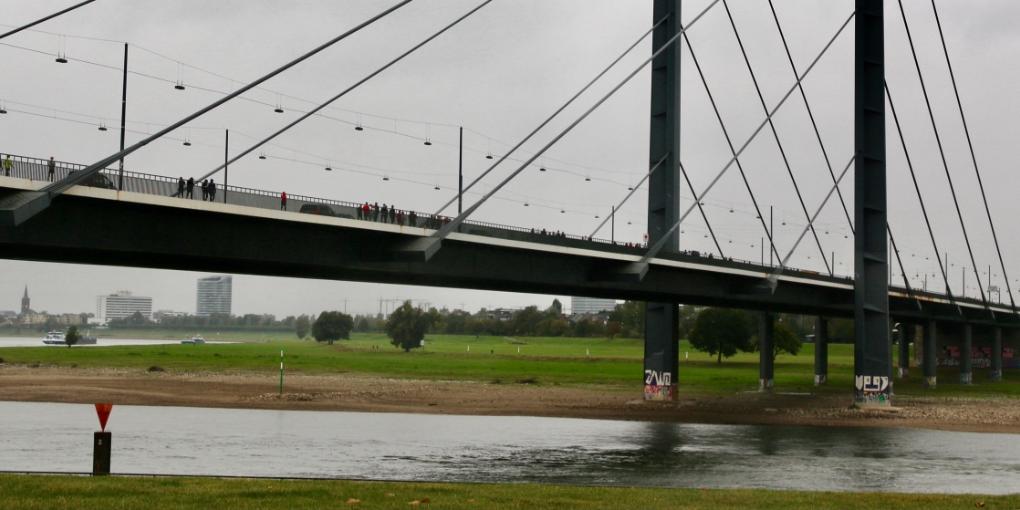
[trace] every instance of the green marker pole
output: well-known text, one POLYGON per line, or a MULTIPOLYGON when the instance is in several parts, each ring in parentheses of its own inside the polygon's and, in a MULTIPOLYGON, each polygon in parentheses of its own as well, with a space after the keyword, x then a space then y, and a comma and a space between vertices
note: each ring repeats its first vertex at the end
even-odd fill
POLYGON ((283 361, 284 353, 281 349, 280 362, 280 376, 279 389, 279 393, 282 397, 283 392, 284 374, 284 365, 283 361))

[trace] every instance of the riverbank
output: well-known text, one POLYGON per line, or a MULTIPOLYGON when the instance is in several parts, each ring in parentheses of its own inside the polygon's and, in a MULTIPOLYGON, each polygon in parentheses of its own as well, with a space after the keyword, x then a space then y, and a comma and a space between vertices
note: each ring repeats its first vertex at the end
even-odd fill
POLYGON ((753 391, 709 394, 681 390, 678 403, 651 403, 640 400, 640 385, 578 385, 538 384, 528 379, 497 381, 426 380, 357 374, 319 375, 287 374, 284 395, 278 395, 278 376, 260 373, 152 372, 136 369, 41 367, 3 365, 0 369, 0 401, 87 403, 106 401, 129 405, 171 405, 175 406, 482 415, 512 415, 726 424, 909 427, 959 431, 1020 433, 1020 408, 1014 398, 950 396, 896 396, 896 408, 885 411, 862 411, 849 408, 849 392, 761 394, 753 391))
POLYGON ((95 510, 183 508, 280 509, 302 508, 485 509, 575 509, 661 508, 696 509, 756 508, 761 509, 864 509, 881 508, 916 509, 969 508, 1006 509, 1020 507, 1020 496, 1005 496, 813 492, 791 491, 703 489, 663 489, 584 487, 526 484, 466 484, 289 480, 156 477, 107 477, 0 475, 0 509, 58 509, 95 510))

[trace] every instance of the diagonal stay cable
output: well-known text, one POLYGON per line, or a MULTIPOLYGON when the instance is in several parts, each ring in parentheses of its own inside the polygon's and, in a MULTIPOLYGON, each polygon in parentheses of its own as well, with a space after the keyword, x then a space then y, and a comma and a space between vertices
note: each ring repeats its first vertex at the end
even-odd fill
MULTIPOLYGON (((504 154, 499 157, 494 163, 466 186, 463 191, 467 192, 507 159, 517 150, 532 138, 589 89, 646 38, 669 17, 667 16, 658 21, 603 69, 583 87, 556 110, 526 136, 504 154)), ((443 211, 457 201, 456 195, 436 211, 435 215, 440 215, 443 211)))
POLYGON ((1003 277, 1014 313, 1018 312, 1011 288, 996 230, 990 210, 980 171, 959 92, 954 72, 944 36, 942 27, 934 0, 932 0, 932 7, 944 54, 955 96, 975 173, 979 187, 984 207, 1000 264, 1003 273, 1003 277))
MULTIPOLYGON (((756 217, 759 221, 769 242, 770 248, 777 259, 782 259, 774 242, 773 234, 765 220, 755 195, 752 189, 737 152, 725 122, 722 117, 721 113, 690 40, 685 34, 686 46, 694 64, 722 132, 727 143, 745 188, 748 193, 756 213, 756 217)), ((698 199, 696 203, 700 204, 702 200, 698 199)))
MULTIPOLYGON (((704 210, 703 203, 699 199, 696 204, 703 219, 706 225, 719 254, 720 258, 725 258, 725 256, 718 240, 704 210)), ((696 193, 685 167, 682 162, 678 161, 678 165, 692 195, 696 197, 696 193)))
POLYGON ((714 0, 694 17, 687 27, 681 29, 614 87, 581 115, 532 156, 485 195, 462 213, 439 229, 426 241, 430 243, 436 243, 458 228, 461 223, 487 200, 512 180, 556 143, 571 131, 626 84, 657 57, 679 39, 681 35, 698 21, 713 7, 721 0, 714 0))
POLYGON ((0 34, 0 39, 2 39, 28 29, 49 20, 94 2, 96 0, 86 0, 66 8, 29 23, 16 28, 2 34, 0 34))
MULTIPOLYGON (((803 198, 803 196, 776 127, 770 115, 768 124, 797 197, 805 218, 809 221, 808 225, 817 246, 819 253, 827 271, 832 273, 826 253, 821 243, 803 198)), ((754 70, 751 64, 741 36, 728 5, 727 0, 723 0, 723 5, 742 55, 745 64, 753 83, 763 111, 767 114, 768 108, 754 70)))
POLYGON ((129 147, 106 157, 56 182, 50 184, 35 192, 24 192, 6 197, 0 201, 0 219, 11 225, 16 225, 45 209, 53 198, 72 186, 82 183, 107 166, 200 117, 212 110, 250 90, 339 42, 411 2, 413 0, 402 0, 397 3, 341 34, 240 88, 129 147))
POLYGON ((334 96, 307 112, 270 135, 254 144, 195 180, 200 181, 213 175, 266 144, 330 105, 352 91, 438 37, 493 1, 494 0, 484 0, 483 2, 420 42, 334 96))
POLYGON ((924 310, 920 300, 915 294, 910 283, 897 245, 890 226, 887 224, 887 231, 898 265, 900 269, 905 288, 907 290, 908 296, 913 297, 916 305, 919 311, 924 310))
MULTIPOLYGON (((665 161, 669 155, 667 154, 660 158, 651 168, 635 185, 631 186, 625 197, 617 204, 615 208, 618 212, 630 198, 640 187, 665 161)), ((606 217, 592 232, 589 237, 594 237, 605 225, 610 219, 610 217, 606 217)))
POLYGON ((808 219, 808 223, 804 228, 787 254, 781 261, 779 266, 774 274, 778 276, 787 265, 794 253, 809 230, 813 230, 814 223, 837 189, 838 190, 841 182, 855 161, 856 157, 852 156, 839 175, 837 179, 815 211, 808 219))
POLYGON ((965 224, 950 171, 936 121, 935 120, 925 81, 920 67, 918 58, 903 5, 902 0, 898 0, 900 10, 911 52, 927 109, 928 114, 935 136, 942 164, 950 189, 954 205, 964 238, 983 304, 994 318, 994 313, 991 309, 986 297, 983 286, 965 224))
MULTIPOLYGON (((819 128, 806 94, 802 85, 798 84, 798 89, 802 98, 809 118, 829 173, 834 183, 836 182, 836 175, 826 148, 821 136, 819 128)), ((769 0, 769 5, 789 62, 795 78, 798 74, 797 67, 793 60, 789 45, 775 9, 773 5, 773 0, 769 0)), ((851 233, 854 233, 854 225, 845 200, 838 186, 836 191, 849 226, 851 233)))
MULTIPOLYGON (((769 119, 783 106, 796 89, 797 84, 804 80, 843 32, 855 15, 854 11, 846 19, 802 74, 797 78, 796 82, 784 95, 781 99, 754 131, 736 153, 717 174, 696 200, 700 202, 704 197, 736 162, 740 156, 761 132, 767 124, 769 119)), ((648 264, 649 260, 655 257, 664 245, 669 236, 676 230, 693 209, 692 205, 654 245, 650 247, 637 264, 642 265, 648 264)))
POLYGON ((923 195, 920 190, 916 174, 909 151, 907 147, 901 126, 888 83, 886 83, 884 88, 898 135, 904 154, 907 165, 919 202, 935 255, 945 286, 947 295, 952 303, 955 305, 959 314, 963 315, 962 309, 956 301, 951 289, 945 267, 942 260, 924 200, 923 195))

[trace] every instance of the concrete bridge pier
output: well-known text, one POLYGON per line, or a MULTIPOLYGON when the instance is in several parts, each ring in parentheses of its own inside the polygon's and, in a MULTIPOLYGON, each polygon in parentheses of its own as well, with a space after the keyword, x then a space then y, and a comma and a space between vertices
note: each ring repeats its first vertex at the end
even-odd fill
POLYGON ((760 362, 759 392, 771 392, 774 385, 774 363, 773 359, 774 331, 774 315, 768 311, 760 313, 758 343, 760 362))
POLYGON ((814 383, 816 387, 827 383, 828 361, 828 323, 826 318, 819 316, 816 320, 814 343, 815 352, 814 357, 814 383))
POLYGON ((972 356, 973 334, 973 327, 970 323, 963 326, 963 340, 960 349, 960 384, 968 385, 972 383, 972 356))
POLYGON ((916 334, 916 329, 913 324, 901 323, 900 327, 898 357, 898 379, 904 379, 909 376, 910 354, 910 345, 916 334))
POLYGON ((993 330, 993 340, 991 365, 989 375, 989 379, 992 381, 1000 381, 1002 378, 1002 327, 995 327, 993 330))
POLYGON ((937 330, 936 321, 930 319, 923 329, 923 348, 922 352, 923 356, 922 364, 923 368, 924 383, 924 387, 930 389, 935 389, 937 382, 937 372, 936 343, 937 330))

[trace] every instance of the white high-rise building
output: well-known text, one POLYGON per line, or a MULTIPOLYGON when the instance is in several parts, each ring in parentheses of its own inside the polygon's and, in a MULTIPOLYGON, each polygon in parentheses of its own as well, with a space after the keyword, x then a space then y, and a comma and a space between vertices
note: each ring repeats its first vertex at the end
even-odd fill
POLYGON ((147 319, 151 319, 152 309, 152 298, 150 297, 132 295, 130 291, 118 291, 116 293, 97 297, 97 318, 100 323, 106 323, 111 320, 127 318, 138 312, 147 319))
POLYGON ((200 278, 197 283, 197 295, 196 316, 207 316, 215 314, 221 314, 230 315, 232 303, 232 276, 222 275, 200 278))
POLYGON ((571 312, 574 314, 597 314, 604 311, 611 311, 615 309, 616 303, 615 299, 607 299, 584 297, 576 297, 571 297, 571 312))

